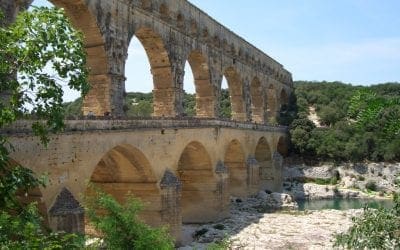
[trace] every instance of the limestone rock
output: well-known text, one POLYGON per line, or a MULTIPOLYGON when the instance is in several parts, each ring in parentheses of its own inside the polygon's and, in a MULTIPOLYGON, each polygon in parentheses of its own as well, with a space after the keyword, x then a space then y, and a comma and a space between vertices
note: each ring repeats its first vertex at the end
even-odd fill
POLYGON ((261 199, 263 201, 263 205, 268 208, 275 209, 285 209, 283 210, 290 209, 297 209, 298 206, 294 199, 289 194, 285 193, 276 193, 276 192, 269 194, 263 191, 260 191, 257 196, 257 198, 261 199))

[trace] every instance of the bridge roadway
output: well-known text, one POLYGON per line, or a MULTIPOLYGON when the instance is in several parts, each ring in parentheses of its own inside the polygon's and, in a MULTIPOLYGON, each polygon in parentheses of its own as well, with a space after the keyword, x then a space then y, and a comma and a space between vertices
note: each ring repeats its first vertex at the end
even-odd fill
POLYGON ((26 200, 38 200, 41 211, 52 228, 70 231, 81 231, 85 230, 84 213, 80 205, 85 194, 89 196, 88 183, 94 183, 120 201, 130 192, 141 199, 145 205, 145 210, 141 216, 150 225, 168 224, 172 233, 179 242, 182 222, 209 222, 228 216, 230 195, 242 197, 254 193, 261 188, 279 192, 282 182, 282 157, 287 151, 287 127, 271 126, 259 124, 209 119, 192 119, 153 118, 132 120, 67 120, 64 132, 50 136, 50 142, 47 148, 41 145, 30 129, 32 121, 18 121, 13 126, 0 131, 8 136, 15 149, 11 156, 14 161, 33 170, 38 174, 48 173, 49 183, 46 188, 32 190, 26 200))

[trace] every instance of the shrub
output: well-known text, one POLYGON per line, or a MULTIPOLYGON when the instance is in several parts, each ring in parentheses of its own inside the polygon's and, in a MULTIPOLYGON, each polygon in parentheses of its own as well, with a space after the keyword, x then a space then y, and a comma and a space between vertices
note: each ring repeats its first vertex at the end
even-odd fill
POLYGON ((330 184, 332 185, 336 185, 338 182, 338 180, 336 176, 332 177, 330 180, 330 184))
POLYGON ((127 195, 126 202, 123 204, 118 203, 112 196, 97 190, 93 196, 87 198, 87 214, 90 222, 102 236, 107 249, 149 249, 149 245, 154 249, 166 250, 174 248, 173 240, 167 232, 165 228, 152 228, 147 225, 138 218, 138 214, 142 209, 142 205, 139 200, 138 200, 131 195, 127 195))
POLYGON ((371 180, 369 180, 366 184, 366 186, 365 186, 368 191, 377 191, 378 188, 375 181, 371 180))
POLYGON ((341 246, 348 249, 400 249, 400 199, 398 195, 394 195, 394 207, 391 209, 386 209, 382 208, 376 209, 365 208, 362 216, 358 218, 353 218, 354 225, 347 232, 335 235, 335 241, 334 246, 337 247, 341 246))

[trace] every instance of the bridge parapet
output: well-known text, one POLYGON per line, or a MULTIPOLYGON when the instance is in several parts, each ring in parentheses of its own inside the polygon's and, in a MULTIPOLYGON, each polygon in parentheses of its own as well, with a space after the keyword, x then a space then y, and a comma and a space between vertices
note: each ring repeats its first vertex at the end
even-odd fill
MULTIPOLYGON (((196 118, 157 118, 135 119, 108 119, 96 118, 94 119, 70 120, 66 120, 64 132, 105 130, 126 130, 149 129, 161 129, 198 128, 218 127, 239 129, 274 132, 287 132, 287 127, 274 125, 252 123, 248 122, 240 122, 227 120, 196 118)), ((0 134, 7 134, 32 133, 32 124, 36 121, 30 120, 19 120, 12 124, 11 126, 0 129, 0 134)))

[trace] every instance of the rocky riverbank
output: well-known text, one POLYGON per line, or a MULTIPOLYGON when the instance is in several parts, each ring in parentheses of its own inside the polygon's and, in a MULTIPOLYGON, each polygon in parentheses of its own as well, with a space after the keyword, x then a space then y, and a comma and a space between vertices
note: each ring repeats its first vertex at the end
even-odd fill
POLYGON ((332 164, 324 164, 317 166, 308 166, 304 164, 287 164, 283 171, 284 181, 284 190, 292 195, 296 200, 301 199, 330 199, 335 197, 352 198, 389 198, 392 193, 396 191, 396 183, 400 182, 400 163, 371 163, 365 164, 359 163, 357 164, 343 164, 339 166, 335 166, 332 164))
POLYGON ((351 224, 351 217, 359 215, 363 210, 348 210, 344 211, 332 210, 308 211, 296 211, 296 205, 288 194, 267 194, 261 191, 257 196, 245 199, 231 198, 231 205, 230 218, 214 223, 199 225, 185 225, 183 229, 184 233, 184 238, 182 242, 185 246, 178 249, 206 249, 209 244, 223 240, 229 245, 230 249, 324 249, 332 247, 333 234, 347 230, 351 224), (269 213, 270 210, 275 210, 280 206, 284 209, 269 213))
POLYGON ((256 196, 245 199, 231 198, 230 218, 213 223, 200 225, 184 225, 183 230, 184 235, 181 249, 206 249, 211 244, 222 240, 229 245, 229 249, 332 249, 334 234, 346 231, 352 224, 351 218, 362 214, 362 209, 351 209, 342 211, 334 210, 298 211, 294 200, 306 200, 342 198, 388 198, 396 189, 396 184, 399 180, 400 172, 400 164, 375 163, 363 164, 344 164, 338 167, 331 164, 316 166, 307 166, 303 164, 285 164, 284 172, 284 194, 261 191, 256 196))

